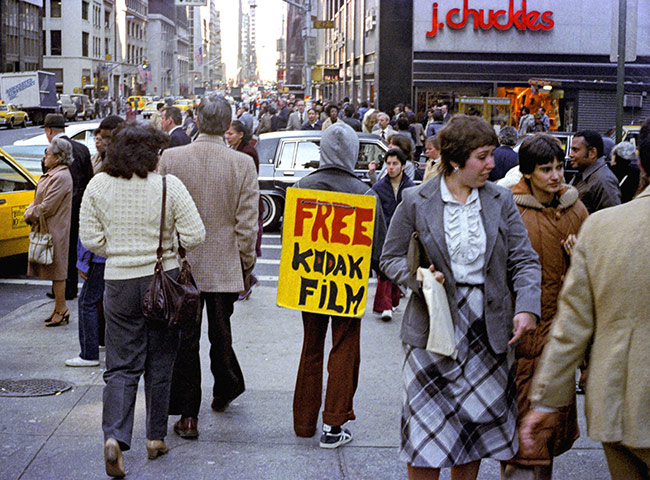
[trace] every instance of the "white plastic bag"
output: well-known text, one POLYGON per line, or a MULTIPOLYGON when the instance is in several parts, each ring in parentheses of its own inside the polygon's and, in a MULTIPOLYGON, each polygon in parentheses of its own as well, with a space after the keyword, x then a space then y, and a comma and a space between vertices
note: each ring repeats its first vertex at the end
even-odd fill
POLYGON ((434 278, 434 274, 428 269, 418 267, 416 276, 417 280, 422 282, 422 291, 428 308, 430 327, 426 350, 456 359, 457 355, 454 326, 444 286, 434 278))

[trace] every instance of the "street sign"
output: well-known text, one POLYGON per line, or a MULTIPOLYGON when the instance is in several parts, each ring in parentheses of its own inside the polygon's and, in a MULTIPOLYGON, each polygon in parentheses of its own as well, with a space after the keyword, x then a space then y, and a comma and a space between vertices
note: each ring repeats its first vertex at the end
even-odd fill
POLYGON ((316 29, 330 29, 334 28, 334 21, 332 20, 315 20, 313 23, 313 28, 316 29))

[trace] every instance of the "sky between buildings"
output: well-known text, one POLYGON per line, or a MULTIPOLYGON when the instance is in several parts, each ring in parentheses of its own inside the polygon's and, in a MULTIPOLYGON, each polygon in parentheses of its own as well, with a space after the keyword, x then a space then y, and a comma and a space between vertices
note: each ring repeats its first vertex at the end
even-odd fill
MULTIPOLYGON (((276 62, 278 58, 278 53, 276 49, 276 42, 282 35, 283 16, 286 15, 286 3, 282 0, 256 0, 257 4, 256 20, 258 69, 263 80, 276 80, 276 62)), ((238 16, 239 0, 221 0, 216 4, 221 13, 222 60, 226 65, 226 72, 227 78, 235 78, 237 70, 238 37, 239 33, 238 16)), ((242 0, 244 13, 248 11, 249 0, 242 0)))

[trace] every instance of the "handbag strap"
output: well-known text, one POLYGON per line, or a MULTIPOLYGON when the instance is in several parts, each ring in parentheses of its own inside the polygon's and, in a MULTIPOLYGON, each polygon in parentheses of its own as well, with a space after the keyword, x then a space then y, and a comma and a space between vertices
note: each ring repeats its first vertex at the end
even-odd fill
POLYGON ((44 234, 49 234, 49 230, 46 219, 45 218, 43 214, 42 209, 39 209, 39 219, 38 232, 44 234))
POLYGON ((161 217, 160 226, 159 241, 159 245, 157 249, 157 257, 158 261, 161 261, 163 256, 163 249, 162 245, 164 228, 165 224, 166 198, 167 188, 166 181, 166 177, 164 174, 162 177, 162 198, 161 217))
MULTIPOLYGON (((163 255, 163 249, 162 245, 165 222, 166 202, 167 192, 166 175, 162 175, 162 198, 161 217, 159 239, 159 245, 157 251, 157 259, 161 262, 163 255)), ((185 260, 186 256, 186 250, 182 245, 180 239, 180 235, 177 230, 178 246, 178 252, 181 258, 181 259, 185 260)))

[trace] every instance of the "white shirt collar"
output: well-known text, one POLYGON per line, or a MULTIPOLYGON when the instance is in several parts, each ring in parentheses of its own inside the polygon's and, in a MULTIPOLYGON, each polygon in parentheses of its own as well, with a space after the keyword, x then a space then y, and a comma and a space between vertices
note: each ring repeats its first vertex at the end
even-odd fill
MULTIPOLYGON (((440 183, 440 187, 441 195, 443 202, 448 203, 455 203, 461 205, 463 203, 458 202, 452 195, 448 188, 444 179, 444 175, 441 175, 440 183)), ((478 188, 473 188, 465 204, 465 205, 469 205, 479 200, 478 188)))

